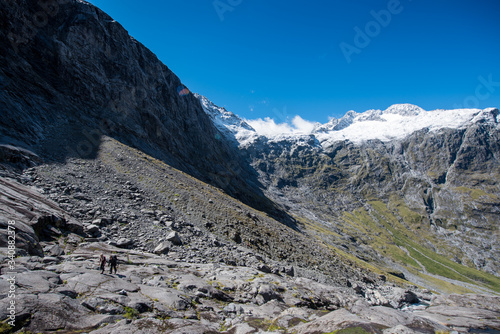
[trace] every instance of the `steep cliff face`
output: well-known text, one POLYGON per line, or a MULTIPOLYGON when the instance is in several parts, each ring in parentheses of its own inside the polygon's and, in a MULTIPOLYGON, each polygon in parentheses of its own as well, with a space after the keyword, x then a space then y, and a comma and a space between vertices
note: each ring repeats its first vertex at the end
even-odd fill
POLYGON ((261 194, 256 177, 242 160, 237 150, 225 141, 204 112, 199 102, 182 84, 178 77, 159 61, 155 55, 128 34, 122 26, 96 7, 82 1, 22 1, 1 1, 0 6, 0 88, 0 103, 2 114, 0 121, 0 141, 5 144, 12 144, 33 150, 48 161, 63 161, 68 157, 94 158, 99 148, 102 135, 108 135, 137 148, 207 182, 222 188, 230 194, 266 211, 275 212, 273 205, 261 194))

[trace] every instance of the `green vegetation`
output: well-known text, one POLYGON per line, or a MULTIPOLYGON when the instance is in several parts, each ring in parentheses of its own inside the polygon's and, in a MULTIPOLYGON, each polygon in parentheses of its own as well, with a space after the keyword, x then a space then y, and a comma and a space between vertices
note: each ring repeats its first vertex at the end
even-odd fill
MULTIPOLYGON (((439 277, 455 280, 500 292, 500 278, 453 261, 446 256, 438 254, 434 247, 439 247, 442 254, 461 255, 462 251, 445 244, 431 232, 424 216, 409 209, 401 199, 393 197, 388 204, 377 200, 371 200, 364 207, 348 212, 344 212, 341 218, 343 224, 336 224, 343 232, 354 237, 360 243, 368 246, 380 254, 402 265, 411 273, 420 277, 437 290, 449 293, 472 293, 470 289, 439 279, 439 277)), ((339 255, 347 261, 376 273, 385 275, 387 279, 396 283, 409 283, 403 279, 387 274, 391 270, 383 263, 373 262, 363 257, 359 258, 354 254, 335 245, 343 242, 337 233, 329 231, 327 227, 306 219, 300 219, 301 226, 314 234, 317 238, 325 243, 339 255)), ((485 192, 477 191, 475 196, 485 197, 485 192)))
MULTIPOLYGON (((396 243, 407 248, 413 258, 419 261, 426 269, 430 273, 461 281, 483 285, 500 293, 500 278, 494 276, 472 268, 461 265, 451 260, 444 256, 437 254, 424 246, 426 240, 410 231, 401 230, 402 226, 397 219, 387 208, 382 202, 372 202, 370 203, 377 211, 377 216, 384 225, 392 234, 396 243)), ((439 244, 437 241, 433 244, 439 244)))
POLYGON ((371 246, 386 256, 390 257, 398 262, 418 268, 420 267, 414 259, 407 255, 407 253, 399 247, 400 246, 394 239, 393 233, 387 233, 387 227, 379 222, 377 223, 369 214, 365 209, 357 209, 353 214, 346 213, 344 217, 345 221, 351 224, 352 227, 351 232, 355 235, 359 233, 363 242, 371 246), (370 240, 363 237, 364 235, 372 237, 370 240))
POLYGON ((481 198, 498 201, 499 200, 498 196, 494 195, 495 194, 490 194, 482 190, 478 189, 474 189, 461 186, 454 189, 461 193, 466 194, 473 200, 478 200, 481 198))
POLYGON ((371 332, 366 330, 362 327, 350 327, 348 328, 347 328, 331 332, 327 333, 323 333, 326 334, 369 334, 373 332, 371 332))
POLYGON ((474 291, 464 287, 451 283, 445 281, 419 272, 415 272, 414 274, 420 277, 426 281, 430 285, 434 287, 434 289, 439 289, 439 290, 449 294, 465 294, 474 293, 474 291))
POLYGON ((15 329, 6 322, 1 321, 0 324, 0 334, 9 333, 13 332, 13 329, 15 329))
POLYGON ((138 317, 139 316, 139 312, 138 311, 134 309, 129 307, 125 307, 125 314, 123 316, 128 319, 133 319, 138 317))
MULTIPOLYGON (((359 209, 350 214, 345 215, 345 220, 362 235, 367 234, 372 236, 371 240, 364 240, 368 245, 410 269, 424 270, 431 274, 437 275, 463 282, 475 284, 489 288, 500 293, 500 278, 454 262, 446 257, 438 254, 425 246, 429 244, 440 245, 439 240, 435 240, 430 234, 421 229, 416 234, 415 230, 420 225, 422 220, 420 215, 410 210, 401 202, 390 203, 395 211, 391 211, 385 203, 378 201, 372 201, 368 203, 372 209, 368 212, 366 208, 359 209)), ((461 288, 452 289, 451 285, 444 282, 439 284, 454 292, 470 292, 470 290, 461 288)), ((435 284, 437 279, 431 279, 435 284)), ((431 278, 427 274, 426 279, 431 278)))

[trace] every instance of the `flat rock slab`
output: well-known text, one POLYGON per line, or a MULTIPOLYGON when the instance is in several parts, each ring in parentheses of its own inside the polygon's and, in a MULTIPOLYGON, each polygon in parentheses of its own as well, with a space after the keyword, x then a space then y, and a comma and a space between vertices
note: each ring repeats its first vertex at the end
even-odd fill
POLYGON ((129 282, 113 275, 109 275, 97 273, 87 273, 78 275, 68 279, 67 282, 69 288, 75 290, 77 293, 82 294, 94 293, 98 290, 105 292, 118 292, 122 290, 130 292, 135 292, 139 291, 139 287, 135 284, 129 282))
POLYGON ((464 295, 452 294, 450 295, 441 295, 435 296, 432 301, 432 305, 435 306, 441 305, 445 306, 449 306, 462 307, 466 308, 470 307, 478 309, 490 310, 496 312, 500 312, 500 296, 487 295, 477 294, 470 294, 464 295))
MULTIPOLYGON (((346 309, 341 309, 331 312, 326 315, 306 324, 302 324, 294 327, 296 334, 303 334, 332 332, 348 328, 360 327, 369 332, 373 333, 385 330, 390 333, 392 331, 388 329, 394 328, 401 325, 412 331, 414 330, 422 332, 448 331, 446 327, 429 319, 425 319, 412 314, 385 307, 358 307, 356 314, 346 309)), ((404 330, 400 326, 398 330, 404 330)))
POLYGON ((191 302, 188 298, 184 296, 181 292, 171 288, 159 287, 155 287, 144 285, 140 285, 141 293, 145 296, 149 297, 151 300, 155 301, 155 307, 157 307, 157 304, 160 303, 168 309, 175 310, 185 310, 190 306, 191 302))
POLYGON ((370 321, 361 319, 360 317, 352 313, 346 309, 339 309, 341 310, 334 311, 309 323, 299 325, 294 328, 297 334, 305 334, 316 333, 333 332, 342 329, 352 327, 361 327, 366 328, 370 327, 374 325, 380 326, 380 324, 372 324, 370 321))
MULTIPOLYGON (((47 294, 18 294, 16 300, 16 319, 29 320, 29 324, 25 329, 36 333, 41 332, 63 330, 80 330, 96 328, 103 323, 113 322, 121 317, 94 314, 81 305, 79 301, 57 293, 49 293, 47 294)), ((7 310, 7 304, 10 300, 7 298, 0 300, 0 317, 3 321, 7 316, 3 310, 7 310)))
POLYGON ((92 332, 94 334, 140 334, 159 333, 164 332, 165 329, 163 320, 152 318, 143 318, 133 322, 130 320, 122 320, 115 324, 108 325, 92 332))
POLYGON ((488 310, 471 308, 448 306, 432 306, 423 311, 414 311, 415 315, 443 324, 452 328, 463 329, 473 328, 476 329, 486 329, 491 328, 500 329, 500 313, 498 312, 488 310))
POLYGON ((439 295, 432 299, 431 306, 423 310, 415 310, 414 314, 451 327, 460 330, 465 330, 470 328, 481 329, 485 329, 489 328, 500 329, 500 297, 496 296, 471 294, 463 295, 439 295))
MULTIPOLYGON (((24 272, 15 274, 16 284, 18 288, 18 293, 22 293, 24 291, 35 294, 41 293, 45 293, 49 292, 51 288, 53 288, 62 282, 60 279, 59 275, 53 272, 45 271, 28 271, 24 272)), ((8 275, 3 275, 2 278, 4 280, 8 278, 8 275)))
POLYGON ((98 330, 91 332, 94 334, 144 334, 159 333, 182 334, 197 334, 216 333, 220 332, 218 324, 202 324, 196 321, 184 319, 173 319, 165 320, 154 318, 143 318, 134 321, 126 320, 119 321, 118 323, 108 325, 98 330))
POLYGON ((256 333, 257 331, 257 329, 251 326, 247 323, 239 323, 241 324, 237 324, 231 327, 229 331, 230 333, 239 334, 247 334, 256 333))
POLYGON ((251 314, 255 317, 259 317, 269 319, 279 316, 286 308, 287 310, 287 305, 281 302, 274 300, 271 301, 259 306, 255 305, 242 305, 243 311, 246 314, 251 314))

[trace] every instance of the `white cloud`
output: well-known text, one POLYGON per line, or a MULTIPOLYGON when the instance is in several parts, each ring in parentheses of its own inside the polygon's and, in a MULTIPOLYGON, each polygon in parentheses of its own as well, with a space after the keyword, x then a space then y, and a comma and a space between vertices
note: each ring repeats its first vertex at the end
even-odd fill
POLYGON ((311 133, 315 126, 316 123, 305 120, 301 116, 296 115, 291 122, 276 123, 274 119, 267 117, 263 119, 261 118, 253 120, 245 120, 249 125, 253 127, 258 134, 270 137, 282 134, 307 134, 311 133))
POLYGON ((296 131, 302 133, 307 134, 311 133, 314 129, 316 125, 314 122, 312 122, 305 120, 297 114, 292 121, 293 126, 294 126, 296 131))
POLYGON ((286 123, 282 123, 278 124, 272 119, 268 117, 264 119, 260 118, 253 120, 246 120, 247 123, 260 135, 268 136, 272 136, 285 133, 291 133, 293 130, 291 126, 286 123))

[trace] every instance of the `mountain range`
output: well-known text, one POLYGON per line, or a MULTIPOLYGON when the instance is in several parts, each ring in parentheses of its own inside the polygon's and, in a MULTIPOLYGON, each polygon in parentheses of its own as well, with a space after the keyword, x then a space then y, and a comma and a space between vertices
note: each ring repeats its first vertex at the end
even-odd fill
POLYGON ((500 290, 499 234, 500 208, 500 129, 497 108, 426 111, 412 104, 396 104, 385 110, 351 111, 324 124, 312 124, 309 131, 265 132, 199 94, 192 93, 168 67, 110 16, 83 0, 18 1, 0 1, 0 232, 2 287, 8 287, 9 225, 16 224, 17 274, 18 313, 15 328, 7 327, 9 296, 2 291, 0 305, 1 330, 6 333, 20 330, 112 333, 116 332, 229 333, 321 333, 348 330, 376 333, 407 333, 500 328, 498 302, 500 290), (122 275, 99 275, 95 270, 100 252, 120 254, 122 275), (68 310, 72 310, 74 323, 68 322, 68 310))
POLYGON ((310 133, 280 133, 272 135, 261 135, 244 120, 225 110, 215 106, 202 96, 197 96, 221 132, 237 143, 257 171, 269 197, 286 207, 298 220, 322 229, 318 237, 330 244, 353 251, 360 257, 383 263, 403 257, 425 273, 427 269, 412 256, 422 252, 395 238, 384 224, 393 220, 407 236, 460 264, 480 269, 498 276, 498 265, 495 259, 498 252, 498 213, 499 140, 498 109, 467 109, 426 111, 417 106, 406 104, 394 105, 385 110, 369 110, 362 113, 351 111, 339 119, 331 119, 327 124, 317 124, 310 133), (381 241, 391 239, 394 254, 385 252, 387 245, 381 241), (391 220, 382 223, 378 217, 370 214, 374 211, 379 215, 391 220), (352 245, 344 245, 346 240, 361 240, 352 245), (369 235, 373 233, 384 235, 380 239, 369 235))

